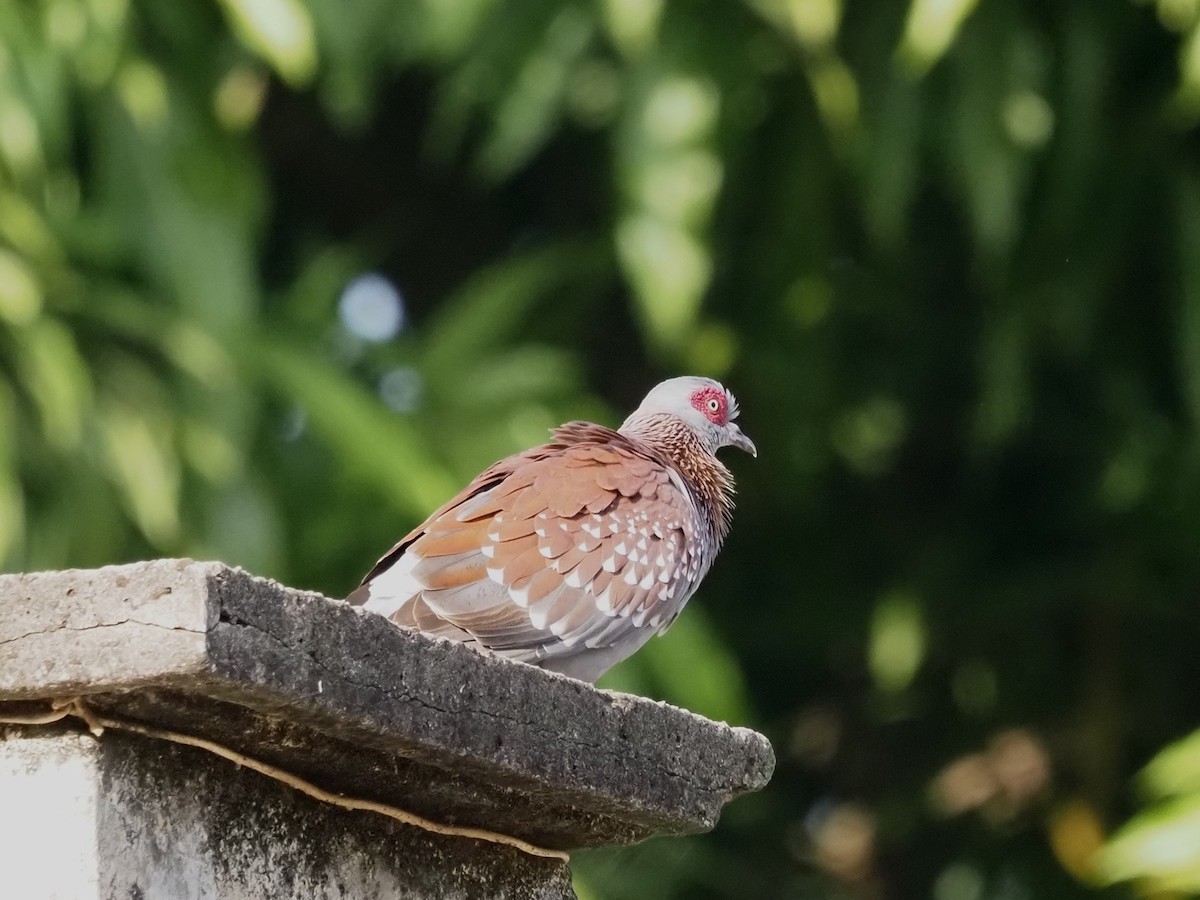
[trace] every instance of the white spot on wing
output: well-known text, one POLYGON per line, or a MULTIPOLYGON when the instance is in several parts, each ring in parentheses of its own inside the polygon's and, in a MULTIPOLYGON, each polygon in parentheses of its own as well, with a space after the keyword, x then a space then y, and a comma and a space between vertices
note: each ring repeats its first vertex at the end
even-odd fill
POLYGON ((369 584, 367 601, 361 608, 389 617, 425 587, 413 574, 413 570, 422 559, 410 550, 401 555, 393 565, 374 577, 369 584))
POLYGON ((595 599, 596 605, 599 610, 607 615, 612 615, 614 611, 612 605, 612 595, 610 587, 606 587, 595 599))

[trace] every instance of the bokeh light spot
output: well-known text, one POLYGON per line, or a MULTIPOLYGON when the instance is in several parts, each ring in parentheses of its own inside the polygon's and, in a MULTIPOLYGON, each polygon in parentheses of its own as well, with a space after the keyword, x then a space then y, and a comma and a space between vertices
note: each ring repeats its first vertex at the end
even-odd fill
POLYGON ((787 0, 786 8, 789 22, 794 33, 799 41, 807 47, 819 48, 830 44, 836 35, 841 15, 841 0, 787 0))
POLYGON ((618 227, 617 244, 620 258, 636 289, 641 311, 652 335, 666 345, 676 344, 688 333, 699 310, 703 293, 708 286, 712 272, 707 248, 684 229, 645 215, 625 219, 618 227))
POLYGON ((688 354, 689 366, 692 371, 706 373, 718 378, 726 376, 737 356, 738 342, 737 336, 733 329, 723 323, 709 323, 700 328, 691 340, 688 354))
POLYGON ((166 80, 156 65, 144 60, 135 60, 126 65, 121 72, 118 81, 119 94, 124 105, 135 122, 143 129, 155 127, 166 119, 169 107, 169 95, 166 80))
POLYGON ((955 863, 945 868, 939 875, 934 884, 933 891, 933 900, 980 900, 984 897, 985 883, 984 878, 976 867, 962 863, 955 863))
POLYGON ((834 424, 832 432, 832 445, 852 468, 865 475, 876 476, 888 471, 907 431, 907 417, 903 406, 892 398, 877 397, 843 414, 834 424))
POLYGON ((717 91, 709 84, 698 79, 679 76, 664 79, 654 90, 645 109, 645 131, 653 139, 663 145, 676 145, 704 139, 711 132, 716 120, 719 101, 717 91))
POLYGON ((68 50, 76 49, 83 41, 87 31, 87 15, 82 4, 74 0, 54 0, 44 7, 44 18, 47 35, 56 46, 68 50))
POLYGON ((223 126, 232 131, 239 131, 248 128, 257 120, 266 94, 267 80, 263 74, 245 66, 237 66, 230 70, 221 80, 215 91, 213 101, 214 112, 223 126))
POLYGON ((1053 110, 1045 99, 1033 91, 1020 91, 1011 95, 1004 104, 1003 117, 1006 130, 1012 141, 1020 146, 1032 149, 1045 145, 1053 133, 1055 118, 1053 110))
POLYGON ((1080 800, 1072 800, 1057 808, 1048 822, 1050 842, 1056 857, 1065 869, 1081 881, 1089 881, 1094 875, 1097 861, 1105 839, 1104 828, 1095 810, 1088 804, 1080 800))
POLYGON ((910 684, 924 659, 926 648, 926 635, 921 608, 917 597, 902 591, 893 591, 882 598, 877 605, 872 619, 869 658, 870 668, 877 684, 885 691, 893 693, 903 690, 910 684))
POLYGON ((606 0, 602 5, 605 23, 613 41, 621 51, 630 56, 638 56, 650 49, 656 41, 664 4, 662 0, 606 0))
POLYGON ((21 172, 31 172, 41 167, 41 145, 37 124, 33 116, 25 106, 13 99, 0 96, 0 152, 8 161, 14 170, 21 172))
POLYGON ((640 174, 639 193, 643 207, 663 219, 693 225, 706 221, 722 182, 723 170, 720 161, 712 152, 697 150, 677 155, 646 165, 640 174))
POLYGON ((355 278, 347 284, 340 299, 339 314, 343 325, 348 332, 365 341, 380 342, 390 340, 400 332, 404 325, 405 313, 402 295, 393 283, 385 277, 376 273, 366 273, 355 278))
POLYGON ((398 367, 387 372, 381 377, 378 388, 381 399, 393 411, 406 414, 414 412, 419 406, 423 390, 423 382, 419 372, 409 367, 398 367))
POLYGON ((575 119, 585 126, 598 128, 608 124, 614 116, 620 103, 622 88, 619 71, 609 63, 591 60, 580 63, 572 74, 568 87, 567 102, 575 119))
POLYGON ((0 248, 0 318, 17 325, 26 325, 33 321, 40 313, 42 306, 42 297, 41 290, 33 274, 19 257, 0 248))
POLYGON ((859 113, 859 93, 858 84, 852 71, 842 61, 831 56, 811 66, 809 71, 815 99, 823 118, 832 128, 843 130, 852 126, 857 122, 859 113))

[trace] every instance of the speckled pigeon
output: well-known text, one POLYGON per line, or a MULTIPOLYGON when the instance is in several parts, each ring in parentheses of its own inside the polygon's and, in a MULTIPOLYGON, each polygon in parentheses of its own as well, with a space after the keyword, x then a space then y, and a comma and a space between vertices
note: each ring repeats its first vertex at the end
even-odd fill
POLYGON ((657 385, 618 430, 584 422, 572 422, 555 429, 549 443, 496 462, 391 549, 347 600, 404 627, 473 644, 486 650, 591 682, 673 623, 710 568, 730 527, 734 480, 715 452, 730 445, 756 455, 755 445, 734 422, 739 412, 733 395, 715 380, 691 376, 673 378, 657 385))

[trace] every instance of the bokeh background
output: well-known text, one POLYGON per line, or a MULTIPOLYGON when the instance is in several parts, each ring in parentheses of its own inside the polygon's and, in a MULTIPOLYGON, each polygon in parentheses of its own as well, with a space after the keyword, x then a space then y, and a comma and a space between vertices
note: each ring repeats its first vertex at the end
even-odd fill
POLYGON ((7 571, 105 564, 166 555, 218 558, 293 585, 343 597, 389 544, 493 459, 542 441, 549 427, 575 417, 615 424, 660 377, 688 372, 718 376, 737 393, 760 459, 730 454, 741 492, 732 536, 714 571, 678 625, 603 682, 767 732, 780 757, 773 785, 732 805, 714 834, 576 855, 582 898, 922 898, 968 900, 1182 895, 1200 885, 1200 719, 1200 1, 1174 0, 6 0, 0 4, 0 564, 7 571))

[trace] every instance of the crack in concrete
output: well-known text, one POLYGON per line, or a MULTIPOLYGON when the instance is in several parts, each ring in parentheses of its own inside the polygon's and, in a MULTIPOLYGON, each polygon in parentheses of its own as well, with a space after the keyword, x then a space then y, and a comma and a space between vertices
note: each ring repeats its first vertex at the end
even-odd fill
POLYGON ((76 632, 84 632, 104 628, 117 627, 131 623, 135 623, 168 631, 183 631, 195 634, 203 634, 203 629, 194 629, 183 626, 169 626, 154 622, 148 622, 131 616, 117 621, 101 622, 79 626, 64 622, 53 627, 34 630, 0 640, 0 646, 35 636, 53 634, 65 631, 76 632))

